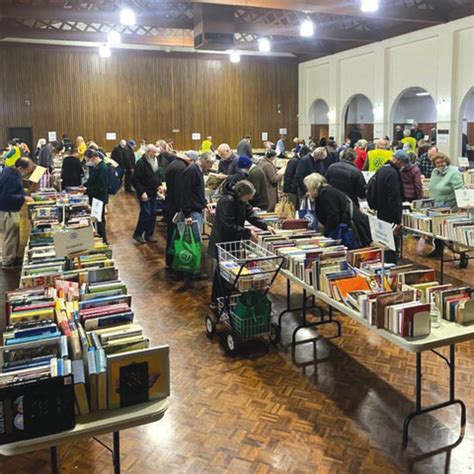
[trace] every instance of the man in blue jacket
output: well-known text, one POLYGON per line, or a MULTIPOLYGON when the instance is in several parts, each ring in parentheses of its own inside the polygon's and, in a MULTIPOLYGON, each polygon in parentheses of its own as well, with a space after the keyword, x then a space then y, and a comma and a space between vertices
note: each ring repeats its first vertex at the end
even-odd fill
POLYGON ((19 243, 20 210, 24 203, 33 200, 30 196, 25 196, 21 177, 31 173, 32 163, 28 158, 19 158, 12 167, 7 167, 0 175, 0 222, 3 229, 2 264, 2 269, 8 269, 15 268, 21 265, 22 259, 18 257, 19 243))

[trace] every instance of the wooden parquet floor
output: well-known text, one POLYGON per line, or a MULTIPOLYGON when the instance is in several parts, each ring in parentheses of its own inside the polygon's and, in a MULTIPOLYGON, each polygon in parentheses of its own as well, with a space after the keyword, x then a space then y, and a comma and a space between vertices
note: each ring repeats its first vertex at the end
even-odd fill
MULTIPOLYGON (((474 471, 474 342, 459 344, 457 352, 457 396, 465 400, 468 408, 468 424, 464 441, 450 452, 441 452, 413 463, 414 455, 442 448, 458 437, 458 414, 455 408, 416 420, 411 427, 414 442, 410 445, 408 461, 400 453, 401 433, 404 417, 414 408, 415 355, 405 352, 343 316, 336 314, 343 324, 343 337, 328 341, 323 339, 317 343, 317 359, 326 359, 303 372, 292 364, 290 355, 281 348, 276 349, 265 342, 256 342, 240 357, 231 360, 226 356, 218 340, 209 341, 204 332, 204 320, 211 289, 184 290, 181 283, 167 279, 164 269, 164 244, 162 233, 158 244, 137 246, 130 240, 138 209, 134 196, 121 193, 112 200, 108 217, 108 231, 121 277, 128 285, 136 315, 154 344, 168 343, 171 348, 171 371, 172 393, 170 408, 161 422, 122 432, 122 470, 128 473, 206 473, 223 472, 264 474, 269 472, 383 474, 407 472, 428 473, 469 473, 474 471)), ((62 473, 111 473, 112 467, 109 452, 96 442, 91 440, 60 448, 60 455, 67 453, 61 465, 62 473)), ((432 354, 425 354, 424 402, 437 402, 447 398, 448 372, 443 361, 432 354)), ((0 458, 0 473, 47 473, 49 468, 47 450, 12 458, 0 458)), ((450 263, 446 275, 474 285, 474 271, 472 266, 463 272, 450 263)), ((285 284, 280 279, 271 292, 276 313, 284 307, 285 284)), ((287 317, 283 338, 287 344, 298 315, 287 317)), ((300 360, 312 356, 312 345, 299 346, 297 355, 300 360)), ((0 278, 4 289, 13 286, 11 274, 8 280, 0 278)), ((413 242, 408 246, 407 257, 414 256, 414 246, 413 242)), ((295 289, 292 297, 297 301, 302 295, 295 289)), ((112 436, 104 436, 104 440, 110 444, 112 436)), ((331 334, 325 328, 320 334, 331 334)))

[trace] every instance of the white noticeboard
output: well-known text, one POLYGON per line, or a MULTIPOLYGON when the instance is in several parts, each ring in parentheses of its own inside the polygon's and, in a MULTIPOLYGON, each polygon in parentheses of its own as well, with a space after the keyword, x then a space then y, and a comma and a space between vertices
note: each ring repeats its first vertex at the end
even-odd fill
POLYGON ((48 131, 48 141, 51 142, 56 141, 57 139, 57 135, 56 131, 48 131))
POLYGON ((261 135, 261 140, 263 141, 267 141, 268 139, 268 132, 262 132, 261 135))
POLYGON ((198 133, 194 132, 196 133, 192 133, 192 140, 199 140, 201 139, 201 135, 202 134, 198 133))
POLYGON ((115 132, 106 132, 106 140, 110 141, 118 139, 117 138, 117 136, 115 132))
POLYGON ((455 190, 457 205, 459 208, 474 208, 474 189, 457 189, 459 190, 455 190))
POLYGON ((437 139, 437 144, 440 145, 440 144, 443 145, 449 144, 448 143, 449 134, 439 133, 438 132, 437 139))
POLYGON ((102 217, 104 202, 93 197, 91 209, 91 216, 96 218, 98 222, 102 222, 102 217))
POLYGON ((285 128, 280 128, 279 130, 279 134, 282 135, 286 135, 287 133, 287 129, 285 128))
POLYGON ((388 223, 373 216, 369 215, 369 221, 372 238, 374 243, 378 244, 391 250, 396 251, 396 249, 393 231, 393 224, 388 223))
POLYGON ((461 157, 459 158, 458 159, 458 165, 459 167, 468 168, 470 166, 469 161, 469 159, 465 157, 461 157))
POLYGON ((64 257, 73 254, 86 252, 94 248, 94 239, 92 226, 66 231, 55 232, 53 235, 55 251, 58 257, 64 257))

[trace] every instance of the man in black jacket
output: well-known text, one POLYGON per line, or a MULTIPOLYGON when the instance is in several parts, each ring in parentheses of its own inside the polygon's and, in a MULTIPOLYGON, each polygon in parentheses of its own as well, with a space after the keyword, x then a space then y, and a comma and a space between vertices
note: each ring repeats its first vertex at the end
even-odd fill
POLYGON ((171 252, 171 246, 173 242, 173 236, 177 225, 173 222, 175 215, 181 210, 181 185, 183 172, 191 162, 195 162, 198 158, 197 152, 188 152, 181 156, 176 156, 174 160, 170 163, 166 169, 165 175, 166 185, 166 192, 164 216, 167 226, 166 262, 166 267, 171 270, 173 259, 171 252))
POLYGON ((136 164, 132 182, 135 189, 140 206, 140 212, 136 228, 133 235, 133 239, 142 245, 146 242, 153 243, 158 242, 153 237, 156 221, 158 188, 161 184, 159 176, 159 169, 156 156, 158 151, 154 145, 147 145, 145 153, 136 164))
POLYGON ((366 183, 362 172, 353 164, 357 154, 351 149, 347 149, 342 156, 342 161, 330 165, 327 171, 326 176, 327 182, 331 185, 344 192, 353 202, 358 209, 359 205, 358 198, 364 199, 366 195, 366 183))
POLYGON ((123 151, 125 171, 125 192, 133 192, 132 185, 132 179, 135 166, 135 156, 134 149, 136 146, 135 140, 129 140, 123 151))
POLYGON ((298 183, 296 177, 297 167, 302 158, 308 154, 310 150, 307 146, 302 146, 299 152, 295 152, 294 156, 290 160, 287 165, 284 177, 283 192, 289 195, 289 200, 294 204, 295 209, 299 209, 298 183))
POLYGON ((121 180, 125 174, 126 166, 126 154, 130 152, 125 151, 127 147, 127 143, 126 140, 122 139, 117 146, 115 146, 111 153, 111 159, 117 163, 117 171, 119 174, 121 180))
POLYGON ((299 196, 302 197, 306 195, 306 188, 304 184, 304 178, 313 173, 318 173, 324 176, 326 168, 324 163, 327 157, 327 151, 325 147, 318 147, 310 154, 301 159, 297 164, 296 173, 295 177, 299 196))
MULTIPOLYGON (((400 163, 395 154, 391 161, 388 162, 376 172, 376 202, 377 218, 390 223, 398 225, 402 222, 402 206, 404 199, 403 187, 400 172, 400 163)), ((396 263, 398 259, 398 252, 390 251, 385 251, 385 260, 390 263, 396 263)), ((399 245, 399 239, 396 238, 395 241, 398 249, 399 245)))
POLYGON ((239 173, 240 170, 238 166, 239 156, 233 153, 230 147, 227 143, 223 143, 218 146, 217 151, 220 160, 218 166, 218 171, 220 179, 225 179, 230 176, 232 176, 239 173))

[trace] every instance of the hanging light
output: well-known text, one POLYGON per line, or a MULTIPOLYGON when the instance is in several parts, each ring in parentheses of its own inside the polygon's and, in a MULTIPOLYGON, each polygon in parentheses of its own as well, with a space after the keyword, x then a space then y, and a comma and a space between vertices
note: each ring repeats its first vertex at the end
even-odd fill
POLYGON ((314 27, 313 23, 310 19, 306 19, 300 23, 300 35, 303 37, 312 37, 314 33, 314 27))
POLYGON ((264 37, 265 38, 260 38, 258 41, 258 47, 260 52, 270 52, 271 50, 271 43, 269 39, 264 37))
POLYGON ((240 55, 238 52, 233 50, 234 51, 230 51, 229 56, 231 62, 234 63, 239 63, 240 61, 240 55))
POLYGON ((431 94, 428 92, 418 92, 417 91, 416 96, 421 97, 425 96, 429 96, 431 94))
POLYGON ((361 0, 361 11, 367 13, 372 13, 378 11, 379 7, 379 1, 377 0, 361 0))
POLYGON ((111 57, 111 51, 109 46, 105 44, 102 44, 99 49, 99 53, 100 57, 104 58, 108 58, 111 57))
POLYGON ((120 23, 127 26, 134 25, 136 24, 136 20, 135 13, 130 8, 126 8, 120 11, 120 23))
POLYGON ((110 46, 119 45, 121 42, 121 36, 118 32, 114 31, 110 31, 108 34, 108 45, 110 46))

